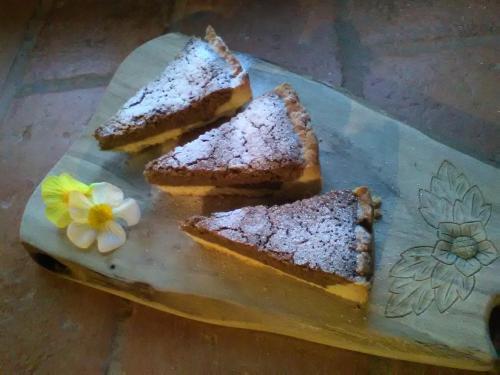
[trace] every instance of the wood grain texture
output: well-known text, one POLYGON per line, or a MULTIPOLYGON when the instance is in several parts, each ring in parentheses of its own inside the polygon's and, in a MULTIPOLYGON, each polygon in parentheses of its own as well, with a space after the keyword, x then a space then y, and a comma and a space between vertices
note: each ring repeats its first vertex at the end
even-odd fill
POLYGON ((107 256, 102 256, 93 248, 88 251, 79 251, 45 219, 39 189, 35 190, 26 208, 21 227, 21 238, 37 262, 66 277, 159 309, 202 321, 234 327, 273 332, 325 344, 377 355, 460 368, 484 370, 493 368, 496 356, 488 336, 487 315, 500 289, 498 278, 500 262, 493 261, 466 277, 474 276, 474 283, 456 273, 457 265, 439 262, 432 254, 442 232, 439 220, 455 221, 448 206, 453 204, 449 192, 453 188, 457 194, 454 200, 475 202, 476 216, 488 208, 491 212, 482 229, 492 245, 500 249, 500 206, 496 192, 500 183, 498 170, 429 139, 420 133, 357 102, 340 92, 267 63, 242 55, 242 60, 249 70, 254 95, 258 95, 285 81, 294 86, 312 117, 312 122, 320 141, 321 159, 325 190, 368 185, 383 199, 384 217, 376 226, 376 270, 369 305, 361 307, 328 294, 322 290, 264 268, 250 267, 233 258, 200 249, 178 230, 177 222, 190 215, 254 204, 257 200, 198 198, 171 198, 158 192, 145 183, 142 174, 143 164, 164 150, 156 149, 134 157, 99 151, 91 135, 94 129, 110 116, 141 86, 156 76, 186 42, 186 36, 170 34, 149 42, 132 53, 119 68, 87 130, 49 174, 69 172, 85 182, 108 181, 123 188, 125 194, 139 200, 143 213, 143 220, 129 232, 129 240, 124 247, 107 256), (430 271, 411 264, 415 257, 428 257, 430 271), (433 176, 447 180, 449 190, 433 188, 433 176), (428 249, 415 255, 404 251, 422 247, 428 249), (388 314, 388 306, 397 306, 403 312, 388 314), (434 195, 434 200, 421 197, 425 189, 434 195), (480 190, 480 194, 465 195, 474 187, 480 190), (404 274, 401 259, 410 259, 404 274), (428 283, 428 290, 420 286, 417 282, 428 283), (448 164, 454 166, 442 171, 448 164))

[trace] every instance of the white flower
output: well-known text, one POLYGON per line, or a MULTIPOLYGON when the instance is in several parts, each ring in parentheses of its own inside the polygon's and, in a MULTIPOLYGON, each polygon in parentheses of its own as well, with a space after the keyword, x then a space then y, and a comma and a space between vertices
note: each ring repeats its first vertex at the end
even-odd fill
POLYGON ((98 250, 102 253, 106 253, 116 249, 124 244, 126 240, 126 235, 125 231, 117 221, 119 220, 125 222, 129 227, 137 224, 140 218, 140 210, 136 201, 130 198, 125 199, 122 191, 117 187, 106 182, 91 184, 92 190, 92 194, 90 199, 80 192, 74 191, 69 193, 69 213, 73 222, 67 227, 67 235, 70 241, 80 248, 88 248, 97 239, 98 250))

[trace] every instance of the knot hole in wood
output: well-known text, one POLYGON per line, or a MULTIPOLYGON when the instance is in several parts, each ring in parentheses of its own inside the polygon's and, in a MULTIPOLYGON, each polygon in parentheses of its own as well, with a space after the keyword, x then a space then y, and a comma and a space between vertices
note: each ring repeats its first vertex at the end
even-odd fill
POLYGON ((489 317, 489 335, 497 355, 497 359, 495 365, 495 369, 500 372, 500 296, 495 299, 489 317))
POLYGON ((69 275, 71 274, 71 270, 65 265, 54 258, 44 253, 40 252, 29 252, 34 261, 42 267, 50 271, 62 274, 69 275))

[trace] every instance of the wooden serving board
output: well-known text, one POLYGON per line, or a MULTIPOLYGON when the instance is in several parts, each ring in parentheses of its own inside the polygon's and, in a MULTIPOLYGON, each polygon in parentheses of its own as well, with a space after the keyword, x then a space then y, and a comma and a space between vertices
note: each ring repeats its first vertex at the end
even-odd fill
POLYGON ((147 184, 142 175, 143 165, 162 151, 152 150, 134 157, 112 152, 101 152, 91 135, 94 129, 110 116, 141 86, 158 75, 187 41, 186 35, 169 34, 149 42, 134 51, 119 67, 85 133, 49 173, 67 172, 86 182, 108 181, 122 188, 126 195, 139 200, 143 215, 141 222, 129 231, 127 244, 105 257, 93 247, 87 251, 77 250, 67 239, 64 232, 53 227, 45 218, 39 186, 27 204, 21 226, 21 239, 36 262, 66 278, 169 312, 201 321, 227 326, 272 332, 371 354, 459 368, 486 370, 494 367, 497 357, 488 332, 488 320, 491 309, 500 299, 500 260, 494 260, 495 248, 500 250, 500 170, 432 140, 415 130, 376 111, 329 87, 262 61, 240 55, 250 74, 255 97, 283 82, 293 84, 310 114, 320 145, 324 190, 368 185, 383 201, 383 217, 375 226, 376 245, 374 282, 368 305, 362 307, 267 268, 252 267, 235 258, 200 248, 178 229, 178 221, 191 215, 261 202, 254 199, 173 198, 159 192, 147 184), (451 231, 469 242, 467 260, 453 255, 435 258, 432 254, 435 248, 452 250, 453 238, 445 245, 437 241, 451 231), (471 234, 478 240, 470 245, 471 234))

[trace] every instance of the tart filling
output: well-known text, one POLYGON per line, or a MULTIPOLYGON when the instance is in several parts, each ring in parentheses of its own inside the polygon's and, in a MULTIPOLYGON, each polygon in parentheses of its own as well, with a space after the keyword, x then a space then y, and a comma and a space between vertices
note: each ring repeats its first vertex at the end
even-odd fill
POLYGON ((232 55, 220 37, 216 35, 214 30, 209 25, 205 38, 207 42, 194 38, 189 41, 179 55, 169 63, 161 75, 155 80, 149 83, 128 100, 118 112, 95 131, 94 135, 102 150, 116 150, 130 152, 136 152, 146 147, 177 137, 181 134, 214 121, 220 117, 232 115, 238 109, 251 99, 252 95, 248 75, 234 55, 232 55))
POLYGON ((202 127, 223 117, 230 117, 234 115, 236 111, 244 105, 251 98, 251 94, 246 87, 241 87, 234 90, 230 100, 219 107, 215 110, 214 117, 208 121, 201 121, 168 130, 161 133, 136 142, 127 143, 127 144, 113 148, 114 151, 121 151, 129 153, 135 153, 140 151, 143 149, 154 145, 161 144, 169 140, 178 138, 182 135, 188 132, 202 127))
POLYGON ((314 195, 321 190, 321 180, 317 140, 310 124, 310 118, 300 103, 297 95, 289 85, 284 84, 253 100, 244 111, 224 124, 203 134, 195 140, 177 148, 148 164, 145 169, 145 176, 149 182, 174 195, 234 195, 257 196, 283 194, 300 197, 314 195))
POLYGON ((203 246, 235 256, 250 265, 260 267, 270 267, 279 273, 319 287, 340 297, 359 303, 365 303, 369 294, 372 264, 373 237, 372 233, 373 213, 373 203, 368 189, 363 187, 352 192, 347 190, 332 192, 284 205, 268 207, 261 206, 249 207, 227 212, 215 213, 208 217, 196 216, 185 221, 182 225, 182 229, 197 242, 203 246))
POLYGON ((252 197, 269 196, 275 195, 279 196, 285 194, 288 196, 304 196, 309 189, 311 193, 307 195, 313 195, 321 189, 321 176, 319 172, 319 168, 310 167, 303 170, 303 172, 298 179, 277 184, 271 187, 257 187, 254 185, 216 186, 212 185, 158 185, 158 188, 172 195, 197 196, 233 195, 252 197))

